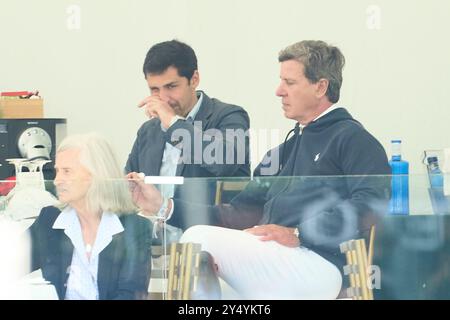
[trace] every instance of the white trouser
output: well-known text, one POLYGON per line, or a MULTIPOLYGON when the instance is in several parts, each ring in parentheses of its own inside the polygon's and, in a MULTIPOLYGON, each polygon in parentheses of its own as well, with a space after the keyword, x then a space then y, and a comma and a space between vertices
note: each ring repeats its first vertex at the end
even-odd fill
POLYGON ((291 248, 282 245, 274 241, 260 241, 258 237, 243 231, 211 226, 198 225, 186 230, 179 242, 192 242, 201 244, 202 250, 210 253, 218 267, 219 276, 238 292, 244 299, 335 299, 339 293, 342 283, 342 277, 337 267, 312 251, 303 247, 291 248))

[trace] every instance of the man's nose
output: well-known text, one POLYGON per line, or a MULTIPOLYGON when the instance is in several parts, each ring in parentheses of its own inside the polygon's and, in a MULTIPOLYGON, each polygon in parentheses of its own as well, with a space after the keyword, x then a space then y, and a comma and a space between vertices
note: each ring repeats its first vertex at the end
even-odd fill
POLYGON ((159 98, 163 101, 167 103, 167 101, 168 103, 170 99, 169 92, 168 94, 167 90, 162 89, 164 90, 160 90, 159 94, 159 98))
POLYGON ((282 84, 281 84, 277 87, 276 91, 276 95, 280 97, 284 96, 285 95, 285 91, 282 84))

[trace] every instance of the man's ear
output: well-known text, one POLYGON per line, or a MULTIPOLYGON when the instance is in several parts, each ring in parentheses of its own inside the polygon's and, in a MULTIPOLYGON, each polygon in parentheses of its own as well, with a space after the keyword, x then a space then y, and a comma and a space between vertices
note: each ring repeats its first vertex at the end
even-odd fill
POLYGON ((198 86, 200 81, 200 76, 198 70, 195 70, 190 80, 190 84, 195 90, 198 86))
POLYGON ((329 84, 329 80, 322 78, 316 83, 317 85, 316 96, 317 98, 321 98, 326 95, 326 93, 328 89, 329 84))

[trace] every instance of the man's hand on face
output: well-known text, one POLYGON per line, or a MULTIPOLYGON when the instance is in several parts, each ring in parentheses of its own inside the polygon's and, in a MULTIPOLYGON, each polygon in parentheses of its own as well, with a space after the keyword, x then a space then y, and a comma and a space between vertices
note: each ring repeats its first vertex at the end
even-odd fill
POLYGON ((130 190, 132 194, 132 198, 135 204, 141 209, 143 214, 149 216, 155 215, 161 207, 163 202, 163 198, 159 190, 153 185, 149 184, 145 184, 142 176, 135 172, 130 172, 126 177, 129 181, 130 190))
POLYGON ((173 108, 168 103, 163 101, 158 95, 153 95, 146 98, 138 104, 138 108, 145 107, 145 111, 146 115, 150 118, 156 117, 159 118, 164 128, 168 129, 173 118, 176 114, 173 108))
POLYGON ((294 228, 291 228, 273 224, 265 225, 256 226, 252 228, 246 229, 244 231, 260 237, 259 240, 264 241, 269 241, 273 240, 285 246, 290 247, 298 247, 300 244, 299 238, 294 234, 294 228))

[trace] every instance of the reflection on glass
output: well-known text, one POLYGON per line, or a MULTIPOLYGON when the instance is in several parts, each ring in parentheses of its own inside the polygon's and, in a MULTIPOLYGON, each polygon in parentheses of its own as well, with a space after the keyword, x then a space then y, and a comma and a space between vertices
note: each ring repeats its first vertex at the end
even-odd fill
MULTIPOLYGON (((369 274, 375 299, 450 299, 448 288, 450 284, 450 215, 436 214, 429 193, 431 178, 427 175, 410 175, 411 206, 409 216, 392 216, 388 214, 389 190, 378 197, 369 194, 370 201, 363 197, 351 202, 347 201, 345 191, 349 185, 364 191, 377 186, 389 185, 391 176, 351 177, 294 177, 239 179, 186 179, 183 186, 192 201, 174 201, 178 211, 166 223, 165 231, 172 230, 173 234, 160 232, 160 257, 164 256, 152 271, 149 289, 159 293, 166 292, 169 269, 165 272, 157 271, 170 268, 170 243, 200 242, 202 251, 209 254, 199 255, 198 265, 193 264, 191 300, 206 297, 214 282, 202 282, 198 275, 205 271, 204 266, 211 262, 218 277, 222 299, 248 299, 252 298, 285 299, 335 299, 350 286, 348 278, 344 273, 344 267, 347 263, 345 255, 339 252, 340 243, 353 239, 365 239, 367 246, 370 226, 375 223, 376 227, 373 250, 373 263, 370 267, 369 274), (262 241, 263 236, 245 233, 240 230, 263 224, 279 224, 291 227, 298 225, 301 241, 297 260, 292 260, 274 240, 262 241), (276 254, 277 259, 267 259, 259 248, 262 243, 268 244, 276 254), (310 269, 311 277, 299 280, 297 271, 300 265, 310 269), (306 255, 314 256, 319 263, 306 266, 302 258, 306 255), (243 262, 250 257, 258 259, 251 269, 242 268, 243 262), (206 205, 202 192, 205 186, 209 186, 210 205, 206 205), (273 275, 270 270, 276 264, 282 272, 273 275)), ((27 227, 27 219, 20 219, 22 233, 27 227)), ((19 264, 28 268, 28 262, 22 260, 19 264)), ((3 213, 1 219, 11 221, 3 213)), ((52 181, 45 184, 51 187, 52 181)))

